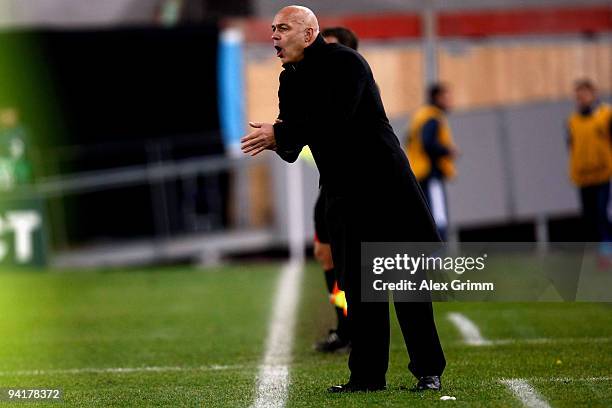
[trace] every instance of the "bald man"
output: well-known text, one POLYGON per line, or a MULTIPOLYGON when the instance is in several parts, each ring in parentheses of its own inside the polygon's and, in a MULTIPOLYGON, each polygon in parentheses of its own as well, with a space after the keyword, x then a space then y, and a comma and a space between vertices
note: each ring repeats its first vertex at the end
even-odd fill
MULTIPOLYGON (((348 383, 329 388, 330 392, 376 391, 385 389, 389 352, 389 311, 387 303, 361 301, 361 242, 439 242, 440 238, 431 215, 401 147, 389 123, 370 68, 361 55, 350 48, 335 44, 327 44, 320 34, 316 16, 308 9, 297 5, 280 9, 272 22, 272 39, 276 54, 283 64, 279 89, 279 117, 275 124, 250 122, 255 130, 242 138, 242 149, 245 154, 256 155, 267 149, 273 150, 286 161, 294 162, 305 144, 310 147, 320 173, 320 182, 325 192, 325 215, 328 225, 333 262, 340 279, 340 287, 346 292, 352 344, 349 360, 351 375, 348 383)), ((431 302, 405 303, 395 301, 395 308, 410 358, 409 370, 419 379, 415 390, 437 390, 441 389, 440 378, 446 364, 434 321, 431 302)))

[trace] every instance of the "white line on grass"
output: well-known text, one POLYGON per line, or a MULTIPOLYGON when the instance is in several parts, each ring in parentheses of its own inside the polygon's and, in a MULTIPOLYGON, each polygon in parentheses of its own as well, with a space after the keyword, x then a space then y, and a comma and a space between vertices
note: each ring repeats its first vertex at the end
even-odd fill
POLYGON ((477 326, 469 319, 464 315, 460 313, 453 312, 448 314, 448 318, 457 328, 461 334, 463 338, 465 343, 469 345, 480 346, 492 344, 484 338, 483 338, 477 326))
POLYGON ((612 377, 583 377, 581 378, 563 377, 558 378, 554 377, 550 378, 544 377, 531 377, 529 378, 525 378, 526 381, 535 382, 561 382, 565 383, 578 382, 612 382, 612 377))
POLYGON ((501 379, 501 383, 507 386, 520 401, 528 408, 550 408, 550 406, 546 400, 524 379, 501 379))
POLYGON ((132 367, 87 368, 58 369, 38 370, 4 371, 0 371, 0 376, 33 376, 56 375, 62 375, 97 374, 114 374, 150 372, 175 372, 198 371, 215 371, 235 369, 241 369, 245 367, 241 365, 211 365, 207 366, 188 367, 176 366, 154 366, 132 367))
MULTIPOLYGON (((608 382, 612 382, 612 377, 608 376, 602 377, 538 377, 525 377, 520 379, 529 383, 570 383, 574 382, 583 383, 581 382, 589 383, 608 382)), ((504 385, 506 380, 507 382, 514 379, 501 378, 497 380, 504 385)), ((491 381, 487 380, 482 382, 482 384, 488 386, 489 386, 491 381)))
MULTIPOLYGON (((507 339, 485 340, 485 343, 479 344, 483 346, 490 345, 488 346, 521 344, 571 344, 586 343, 590 344, 599 343, 607 343, 612 342, 612 337, 595 337, 573 338, 523 338, 507 339)), ((465 340, 461 340, 461 343, 465 343, 465 340)))
POLYGON ((578 343, 607 343, 612 341, 612 338, 608 337, 595 337, 573 338, 562 338, 534 338, 512 339, 501 339, 489 341, 489 344, 494 345, 500 345, 517 343, 532 344, 555 344, 578 343))
POLYGON ((272 317, 268 333, 264 357, 259 370, 254 407, 283 407, 287 396, 289 381, 289 375, 288 364, 290 363, 294 334, 295 319, 299 297, 299 288, 304 264, 298 261, 291 261, 283 268, 276 291, 272 317))

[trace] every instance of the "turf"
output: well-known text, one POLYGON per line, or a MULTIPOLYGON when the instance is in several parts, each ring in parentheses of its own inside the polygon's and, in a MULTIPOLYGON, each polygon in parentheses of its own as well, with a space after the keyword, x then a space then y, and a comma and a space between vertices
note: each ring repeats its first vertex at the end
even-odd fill
POLYGON ((191 268, 145 270, 47 273, 32 271, 13 271, 0 274, 0 371, 0 387, 58 387, 64 390, 66 403, 75 406, 169 406, 245 406, 251 403, 258 363, 261 357, 278 269, 276 265, 256 266, 230 267, 204 271, 191 268), (87 372, 65 373, 56 370, 69 369, 131 368, 135 367, 182 367, 184 371, 161 371, 122 373, 87 372), (43 369, 48 374, 38 375, 10 373, 43 369))
MULTIPOLYGON (((188 267, 135 270, 62 271, 2 270, 0 279, 0 387, 58 387, 64 389, 66 406, 248 406, 253 402, 258 366, 262 356, 280 264, 244 264, 204 270, 188 267), (108 368, 129 368, 141 371, 107 372, 108 368)), ((375 406, 481 406, 518 407, 523 406, 499 380, 503 378, 525 378, 552 407, 609 406, 612 399, 612 307, 607 304, 577 303, 440 303, 435 305, 437 322, 449 364, 443 378, 444 392, 417 394, 407 391, 414 383, 406 368, 408 361, 397 323, 392 326, 391 359, 387 392, 332 395, 325 393, 326 386, 347 380, 346 355, 319 355, 311 347, 333 325, 333 312, 327 301, 322 273, 315 264, 307 264, 301 289, 287 407, 320 406, 356 407, 375 406), (446 319, 449 312, 461 312, 479 326, 484 337, 496 343, 485 346, 465 346, 456 328, 446 319), (454 395, 457 401, 439 401, 440 395, 454 395)))
POLYGON ((392 407, 433 405, 467 407, 481 406, 518 407, 523 406, 499 380, 503 378, 525 378, 554 407, 609 406, 612 398, 612 307, 608 304, 576 303, 437 303, 435 307, 437 323, 448 363, 443 379, 443 393, 413 393, 408 390, 416 383, 407 370, 408 360, 399 327, 393 317, 390 366, 387 378, 388 390, 384 392, 331 395, 325 392, 326 387, 348 380, 347 355, 321 355, 313 351, 312 344, 333 326, 333 313, 326 299, 322 273, 312 264, 306 272, 292 371, 292 384, 288 406, 297 407, 315 406, 360 407, 371 406, 392 407), (461 312, 480 327, 483 337, 489 340, 503 340, 498 344, 483 346, 469 346, 464 344, 458 331, 447 319, 448 312, 461 312), (441 395, 455 396, 457 401, 439 401, 441 395), (600 379, 591 381, 583 380, 592 376, 600 379))

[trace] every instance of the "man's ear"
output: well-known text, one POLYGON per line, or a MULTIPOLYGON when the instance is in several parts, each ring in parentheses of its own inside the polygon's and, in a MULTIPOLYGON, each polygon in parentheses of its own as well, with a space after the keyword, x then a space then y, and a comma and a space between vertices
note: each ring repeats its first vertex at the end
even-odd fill
POLYGON ((305 42, 307 43, 311 42, 314 36, 314 29, 312 28, 307 28, 305 31, 305 42))

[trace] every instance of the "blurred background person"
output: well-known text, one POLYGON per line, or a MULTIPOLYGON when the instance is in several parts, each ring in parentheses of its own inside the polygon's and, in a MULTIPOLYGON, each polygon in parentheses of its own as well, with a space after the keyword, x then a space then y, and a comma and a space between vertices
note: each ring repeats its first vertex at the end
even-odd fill
POLYGON ((19 113, 14 107, 8 107, 0 110, 0 188, 5 191, 9 191, 16 186, 28 183, 32 181, 32 166, 26 154, 27 139, 27 134, 25 129, 19 122, 19 113))
POLYGON ((447 199, 444 182, 456 176, 455 159, 458 154, 446 116, 451 107, 451 92, 449 86, 443 83, 433 83, 427 91, 428 103, 416 111, 412 118, 408 133, 406 151, 415 176, 419 182, 430 207, 439 232, 443 240, 447 239, 448 218, 447 199))
POLYGON ((611 106, 598 102, 596 88, 593 82, 587 78, 575 82, 575 95, 576 109, 568 118, 569 173, 571 181, 577 186, 579 190, 585 236, 585 240, 591 242, 610 242, 610 223, 608 210, 610 191, 610 179, 612 175, 612 111, 611 106))
MULTIPOLYGON (((329 237, 325 220, 325 196, 321 186, 314 209, 315 238, 314 243, 314 256, 323 269, 329 296, 337 317, 337 324, 335 329, 331 329, 326 337, 315 345, 316 350, 322 352, 348 351, 350 344, 350 331, 348 327, 347 308, 345 293, 338 288, 338 280, 335 273, 331 252, 329 237)), ((343 27, 331 27, 321 31, 321 33, 327 43, 337 43, 358 50, 358 39, 352 31, 343 27)))
POLYGON ((353 49, 358 50, 359 41, 357 37, 354 32, 347 28, 343 27, 332 27, 323 29, 321 33, 327 43, 338 43, 353 49))

